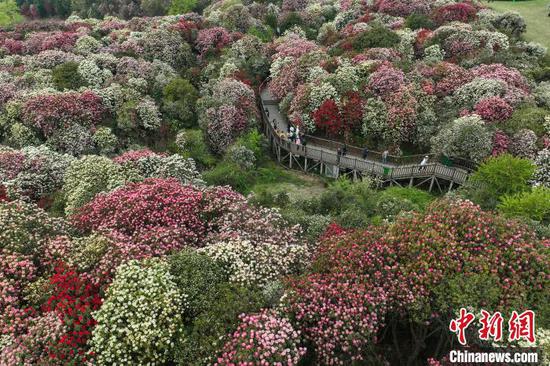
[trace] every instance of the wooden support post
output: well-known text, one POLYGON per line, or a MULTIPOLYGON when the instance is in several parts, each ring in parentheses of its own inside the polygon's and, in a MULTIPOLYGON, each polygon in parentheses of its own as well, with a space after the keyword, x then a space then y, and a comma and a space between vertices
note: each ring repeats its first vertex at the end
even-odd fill
POLYGON ((435 176, 432 176, 429 188, 429 192, 431 193, 432 191, 435 179, 435 176))
POLYGON ((409 188, 412 188, 413 186, 414 178, 415 177, 411 176, 409 184, 409 188))
POLYGON ((451 180, 449 188, 449 192, 452 190, 454 181, 451 180))
POLYGON ((307 172, 308 159, 307 157, 303 158, 305 159, 304 162, 304 171, 307 172))
POLYGON ((292 169, 293 161, 293 156, 292 152, 289 152, 289 168, 292 169))

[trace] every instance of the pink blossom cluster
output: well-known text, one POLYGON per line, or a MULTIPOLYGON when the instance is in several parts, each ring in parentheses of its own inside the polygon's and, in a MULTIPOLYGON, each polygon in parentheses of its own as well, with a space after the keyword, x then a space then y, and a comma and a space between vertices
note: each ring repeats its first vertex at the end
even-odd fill
POLYGON ((36 33, 32 33, 26 40, 24 45, 26 53, 30 54, 34 53, 38 53, 42 51, 56 49, 64 51, 71 51, 78 38, 78 34, 71 32, 38 32, 36 33))
POLYGON ((23 171, 26 158, 24 154, 18 151, 9 151, 0 151, 0 183, 10 180, 14 178, 22 171, 23 171))
POLYGON ((292 315, 307 340, 313 344, 319 364, 330 365, 341 365, 359 363, 365 360, 364 355, 369 346, 376 342, 376 335, 383 324, 387 307, 386 295, 383 290, 372 285, 372 280, 362 275, 354 273, 343 274, 337 275, 330 275, 316 274, 308 276, 305 280, 294 282, 288 298, 288 304, 285 311, 292 315))
POLYGON ((37 274, 37 269, 34 264, 31 256, 21 254, 2 249, 0 252, 0 335, 17 335, 24 331, 28 318, 31 314, 26 308, 22 306, 25 287, 34 280, 37 274))
POLYGON ((272 311, 264 310, 258 314, 244 315, 240 315, 241 323, 231 337, 225 344, 220 355, 217 359, 215 366, 236 365, 242 366, 251 365, 278 365, 295 366, 299 363, 301 358, 306 352, 305 348, 299 346, 300 342, 300 335, 298 331, 294 330, 289 320, 281 317, 272 311))
POLYGON ((496 97, 491 97, 480 100, 474 107, 475 113, 482 117, 485 121, 492 122, 500 122, 504 121, 510 117, 513 113, 513 109, 502 97, 494 96, 496 97))
POLYGON ((28 330, 24 333, 13 337, 10 344, 3 348, 0 354, 0 364, 5 365, 45 365, 54 364, 51 358, 50 351, 66 332, 66 330, 61 320, 54 312, 48 312, 43 315, 34 317, 28 321, 28 330))
POLYGON ((497 156, 504 153, 508 152, 509 142, 510 144, 510 139, 508 135, 504 132, 500 130, 496 130, 494 135, 493 138, 493 143, 492 156, 497 156))
POLYGON ((113 157, 113 161, 119 164, 123 164, 129 162, 134 162, 139 160, 143 158, 154 156, 162 156, 166 155, 157 153, 146 148, 139 150, 131 150, 124 153, 114 158, 113 157))
POLYGON ((456 90, 463 85, 473 80, 473 76, 470 71, 465 69, 458 65, 447 62, 443 62, 434 66, 433 71, 433 77, 436 82, 435 90, 437 94, 443 96, 452 94, 456 90))
POLYGON ((55 131, 61 128, 66 128, 76 124, 90 128, 99 123, 105 111, 100 97, 90 91, 86 91, 81 93, 73 92, 54 94, 39 95, 26 100, 22 108, 22 118, 24 123, 39 130, 46 136, 50 136, 55 131))
POLYGON ((184 186, 178 181, 174 179, 159 179, 151 178, 139 183, 131 183, 108 194, 99 194, 93 201, 82 207, 72 219, 77 227, 86 232, 93 230, 97 231, 116 232, 130 237, 136 240, 146 240, 156 236, 167 240, 169 238, 179 245, 195 245, 204 234, 205 228, 200 216, 202 198, 202 194, 198 189, 191 186, 184 186))
POLYGON ((299 58, 305 54, 313 51, 319 49, 319 47, 316 43, 300 37, 296 35, 292 34, 287 36, 277 45, 275 49, 276 53, 274 54, 273 59, 285 58, 286 57, 299 58))
POLYGON ((375 7, 378 12, 389 14, 395 16, 405 17, 409 15, 414 13, 419 14, 427 14, 430 10, 430 1, 424 0, 413 1, 405 0, 379 0, 375 2, 375 7))
POLYGON ((273 96, 279 99, 283 98, 285 96, 289 93, 299 88, 298 81, 299 83, 300 78, 298 70, 293 64, 290 63, 283 66, 277 76, 272 79, 269 84, 269 89, 273 96))
POLYGON ((403 86, 405 82, 405 77, 404 73, 400 70, 395 68, 391 65, 382 65, 369 77, 368 88, 378 95, 385 96, 391 93, 395 92, 403 86))
POLYGON ((489 64, 485 65, 482 65, 475 67, 471 70, 474 76, 479 78, 500 80, 506 83, 507 87, 505 94, 503 98, 511 105, 516 105, 529 95, 530 88, 525 77, 517 70, 513 68, 507 67, 501 64, 489 64))
POLYGON ((208 51, 220 51, 223 47, 227 45, 232 41, 232 37, 230 33, 223 27, 215 27, 211 28, 203 29, 198 32, 197 38, 195 44, 197 48, 201 55, 205 55, 208 51))

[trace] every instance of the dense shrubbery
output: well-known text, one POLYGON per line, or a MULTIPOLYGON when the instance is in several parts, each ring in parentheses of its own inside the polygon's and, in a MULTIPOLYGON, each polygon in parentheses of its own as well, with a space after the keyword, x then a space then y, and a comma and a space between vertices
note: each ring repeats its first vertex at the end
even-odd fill
POLYGON ((427 335, 432 331, 447 345, 439 349, 442 355, 449 346, 448 319, 452 312, 467 303, 476 308, 506 311, 511 308, 544 308, 544 304, 539 302, 543 293, 545 278, 529 275, 545 269, 544 245, 536 240, 524 227, 509 223, 491 214, 484 213, 477 207, 467 202, 443 202, 431 206, 426 214, 415 214, 400 219, 391 227, 329 237, 321 245, 313 273, 292 282, 286 309, 313 345, 317 359, 324 364, 337 364, 361 360, 372 363, 380 356, 393 363, 414 359, 414 355, 425 347, 432 356, 438 357, 436 347, 429 346, 434 340, 427 335), (385 332, 386 328, 403 329, 398 338, 391 340, 397 333, 385 332), (392 352, 377 353, 393 343, 392 352), (481 284, 488 282, 487 291, 479 291, 481 284), (472 284, 477 284, 477 291, 471 291, 472 284), (530 264, 526 267, 520 266, 519 262, 530 264))
MULTIPOLYGON (((520 40, 526 24, 516 13, 497 14, 471 1, 383 0, 372 2, 286 0, 279 2, 126 0, 108 1, 18 1, 27 17, 76 14, 63 21, 25 22, 0 32, 0 238, 0 364, 134 364, 223 365, 263 361, 266 365, 421 364, 427 358, 439 359, 454 346, 447 327, 456 310, 464 306, 495 311, 534 309, 542 335, 549 329, 548 286, 550 99, 545 51, 540 46, 520 40), (415 188, 393 187, 379 191, 380 183, 367 178, 357 184, 345 179, 314 187, 269 161, 266 141, 258 130, 257 87, 271 75, 266 85, 284 113, 302 132, 320 134, 397 154, 435 152, 480 163, 466 187, 441 200, 415 188)), ((489 351, 489 343, 475 345, 489 351)))

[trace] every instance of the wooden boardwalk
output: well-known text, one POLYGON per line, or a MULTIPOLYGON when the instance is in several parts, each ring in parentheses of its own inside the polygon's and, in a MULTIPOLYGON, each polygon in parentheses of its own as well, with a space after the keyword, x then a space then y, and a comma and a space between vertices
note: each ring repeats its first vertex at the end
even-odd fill
POLYGON ((348 145, 348 154, 344 156, 338 155, 338 148, 343 145, 337 142, 306 135, 306 145, 299 145, 279 136, 276 130, 287 132, 288 123, 285 116, 280 112, 277 101, 273 99, 268 89, 260 89, 260 97, 261 117, 263 130, 278 161, 282 164, 292 169, 299 169, 305 172, 311 172, 335 178, 342 176, 347 176, 355 180, 359 180, 366 176, 376 177, 384 184, 414 187, 426 187, 430 191, 437 189, 442 192, 464 184, 468 179, 471 169, 467 161, 460 165, 447 161, 447 165, 440 162, 441 156, 430 155, 430 163, 422 167, 418 164, 423 156, 405 157, 389 156, 384 163, 380 153, 369 151, 367 159, 362 159, 362 149, 348 145))

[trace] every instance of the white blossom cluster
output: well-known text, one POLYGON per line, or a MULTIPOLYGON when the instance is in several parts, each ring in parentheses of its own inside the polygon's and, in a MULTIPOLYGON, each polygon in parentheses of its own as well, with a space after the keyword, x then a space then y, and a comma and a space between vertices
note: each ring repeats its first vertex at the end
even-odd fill
POLYGON ((224 267, 231 281, 245 285, 256 285, 262 287, 266 286, 270 283, 290 274, 295 273, 303 266, 307 256, 307 249, 305 245, 299 245, 291 244, 287 245, 259 244, 255 245, 247 240, 228 240, 199 249, 199 251, 220 262, 224 267))
POLYGON ((175 338, 182 330, 183 324, 181 314, 186 307, 185 295, 180 293, 169 271, 167 263, 154 259, 141 262, 133 260, 119 267, 113 282, 107 291, 106 298, 100 309, 93 314, 98 323, 93 332, 91 343, 98 365, 164 365, 173 350, 175 338))

